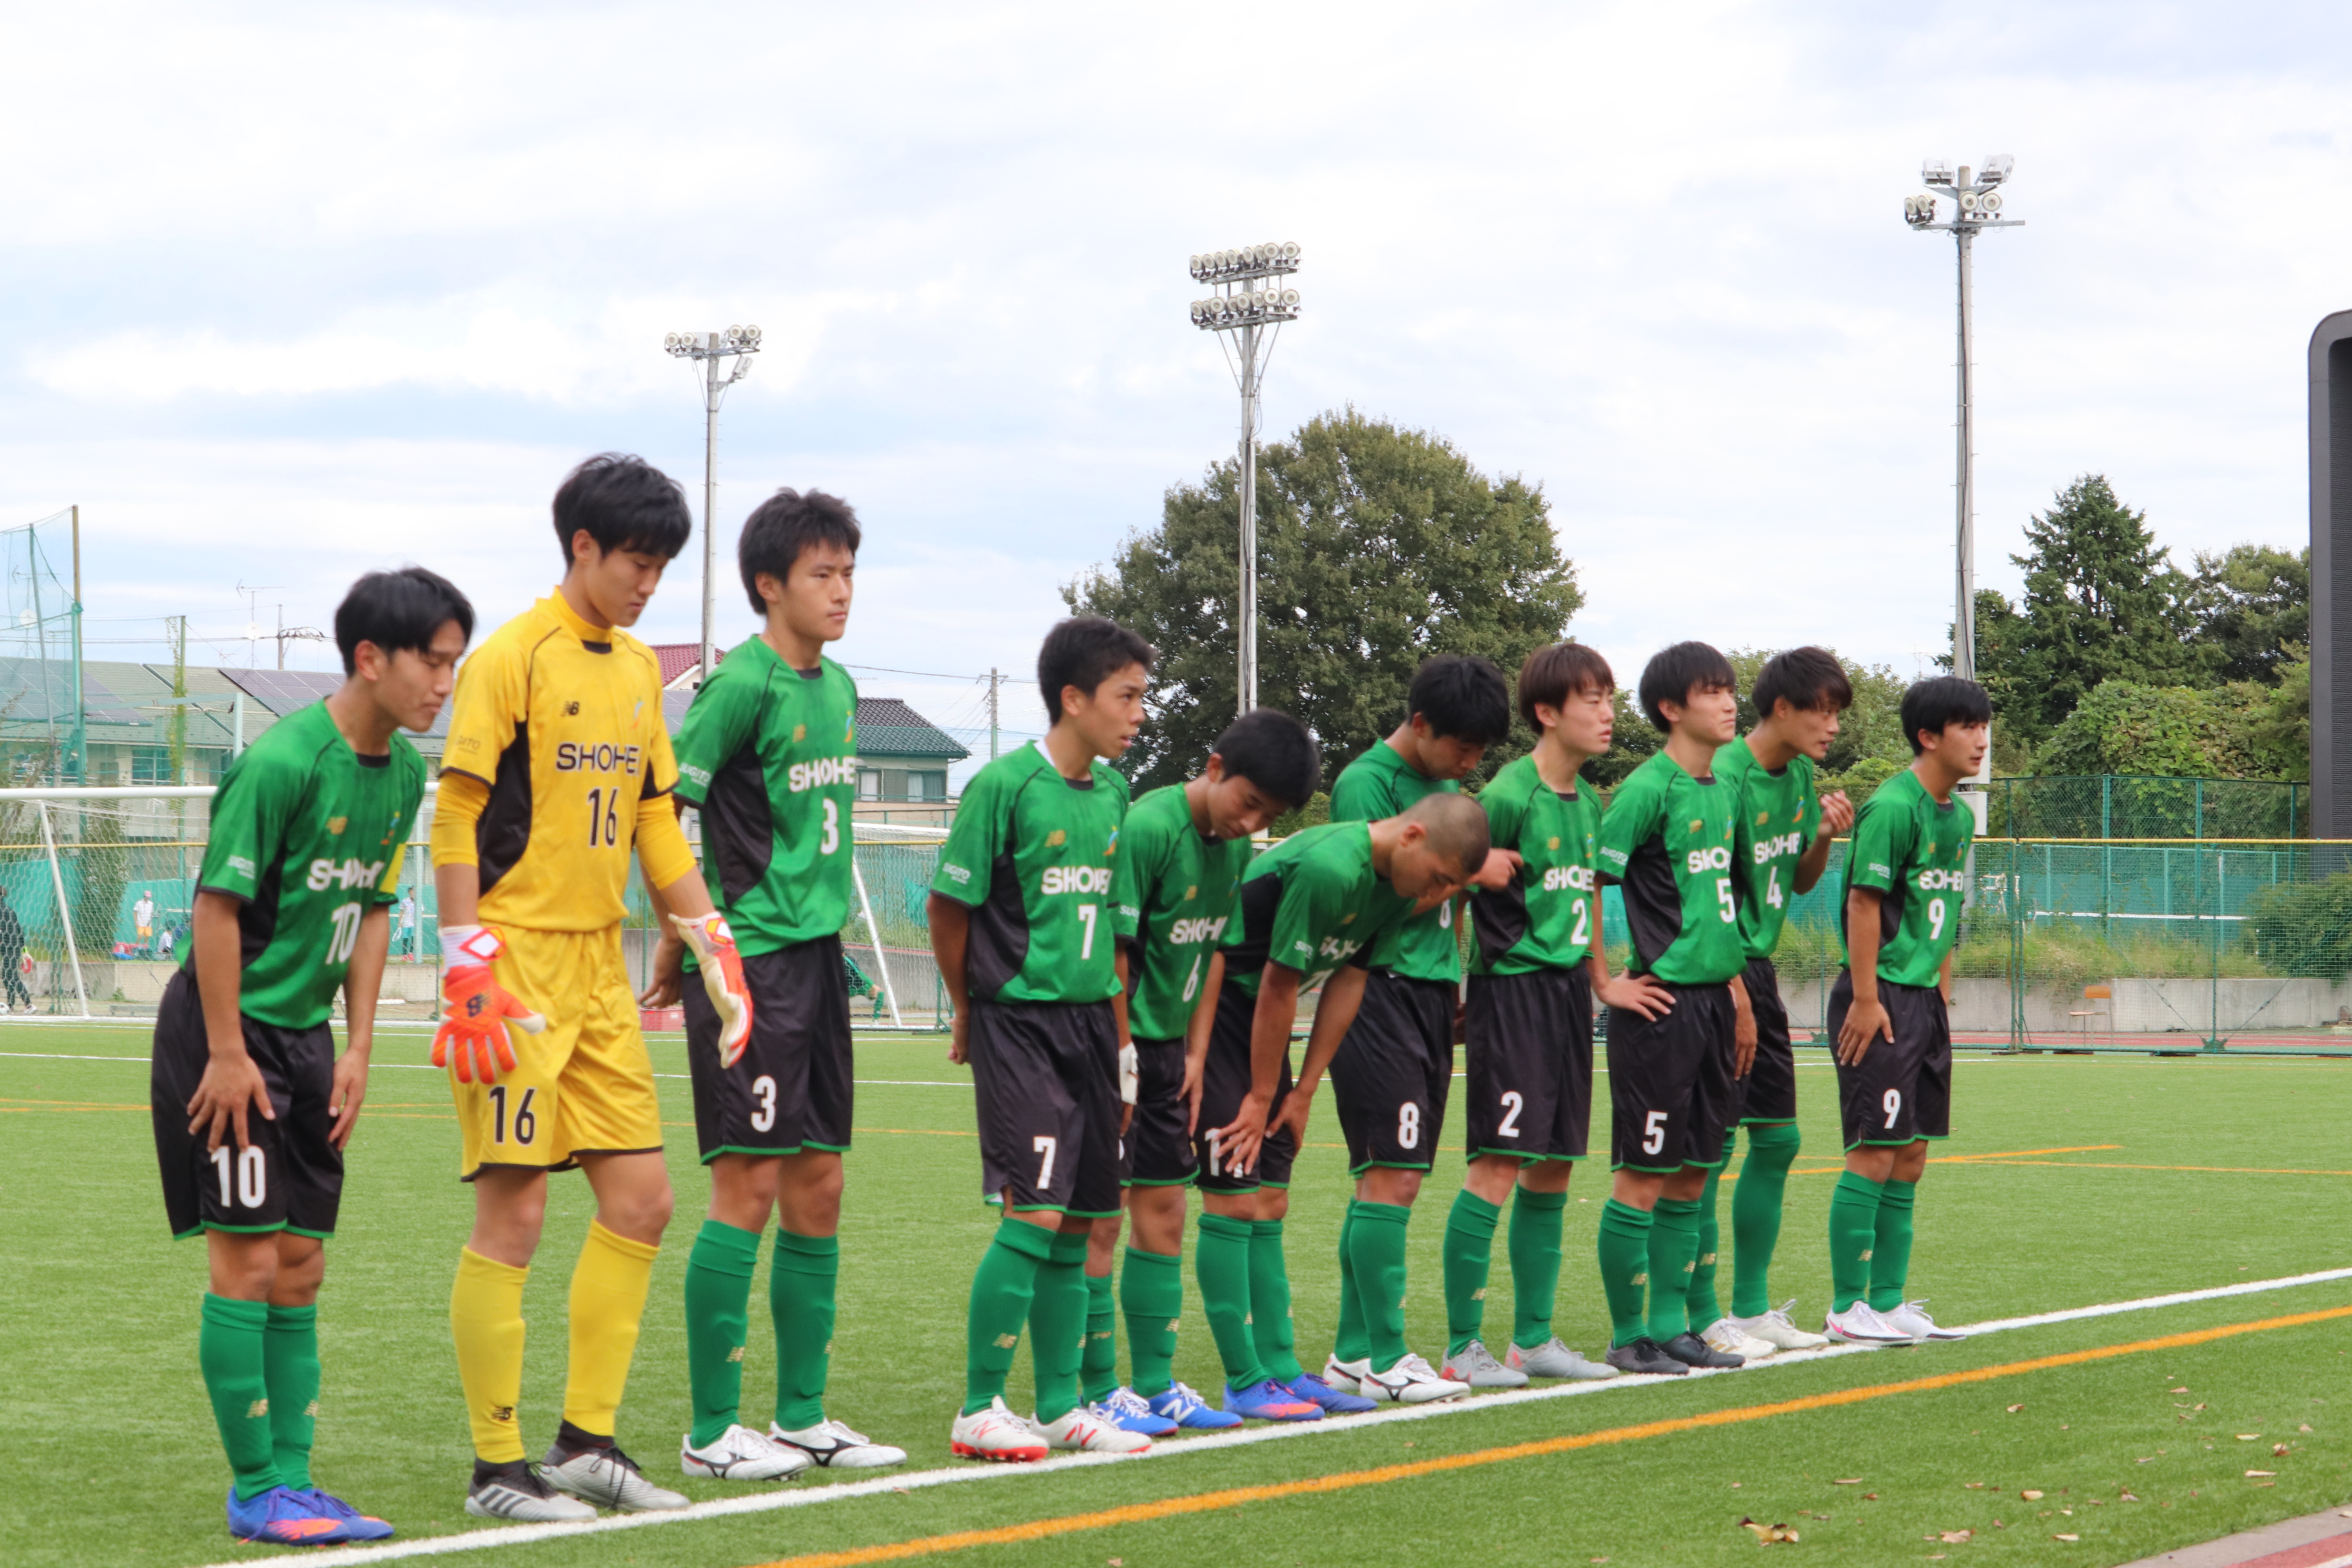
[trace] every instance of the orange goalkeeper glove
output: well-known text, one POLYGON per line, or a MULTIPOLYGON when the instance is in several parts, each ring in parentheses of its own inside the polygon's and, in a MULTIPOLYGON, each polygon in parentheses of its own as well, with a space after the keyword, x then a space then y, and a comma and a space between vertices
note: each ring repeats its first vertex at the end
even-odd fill
POLYGON ((753 1009, 739 951, 724 916, 714 912, 700 917, 671 916, 672 921, 694 952, 704 987, 720 1020, 719 1051, 721 1068, 731 1068, 742 1056, 751 1028, 753 1009))
POLYGON ((497 933, 485 928, 450 928, 445 933, 447 962, 443 986, 446 1010, 433 1044, 431 1064, 436 1068, 450 1066, 451 1046, 456 1046, 455 1067, 458 1081, 491 1083, 501 1071, 513 1071, 518 1062, 505 1023, 509 1020, 528 1033, 536 1034, 546 1028, 546 1019, 521 1004, 496 982, 489 964, 503 948, 497 933))

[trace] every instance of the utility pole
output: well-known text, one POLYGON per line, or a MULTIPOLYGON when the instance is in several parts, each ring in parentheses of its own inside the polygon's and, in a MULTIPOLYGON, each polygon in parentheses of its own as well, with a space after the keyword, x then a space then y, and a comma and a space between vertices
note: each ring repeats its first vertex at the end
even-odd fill
POLYGON ((989 679, 990 756, 992 762, 999 754, 999 731, 1000 716, 998 693, 1001 678, 997 667, 992 667, 989 679))
POLYGON ((665 338, 666 352, 677 358, 700 362, 706 419, 706 449, 700 643, 698 684, 709 679, 715 662, 714 628, 717 597, 715 529, 716 459, 716 422, 727 389, 748 374, 751 366, 749 356, 760 352, 761 330, 756 326, 730 326, 722 331, 671 333, 665 338), (730 357, 736 361, 730 374, 721 379, 719 362, 730 357))

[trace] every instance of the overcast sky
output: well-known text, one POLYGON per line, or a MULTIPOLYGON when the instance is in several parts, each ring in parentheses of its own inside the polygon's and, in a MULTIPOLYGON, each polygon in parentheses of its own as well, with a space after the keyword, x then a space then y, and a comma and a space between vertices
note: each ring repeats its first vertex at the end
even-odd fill
MULTIPOLYGON (((1570 629, 1633 674, 1655 647, 1692 636, 1729 647, 1821 641, 1909 675, 1946 644, 1951 572, 1953 246, 1900 222, 1922 158, 2016 154, 2006 230, 1979 242, 1980 573, 2013 592, 2020 523, 2077 472, 2103 471, 2176 552, 2305 539, 2304 349, 2318 318, 2352 303, 2352 112, 2344 7, 2102 5, 105 5, 12 10, 1 26, 0 523, 81 505, 91 655, 153 658, 162 616, 184 613, 221 662, 243 662, 248 584, 264 623, 321 626, 358 571, 416 560, 455 576, 494 622, 547 589, 559 565, 546 500, 580 456, 631 448, 699 487, 698 392, 660 348, 665 331, 755 321, 770 345, 722 416, 719 542, 778 484, 847 495, 867 527, 846 662, 950 675, 1029 670, 1065 582, 1158 518, 1162 493, 1231 448, 1236 404, 1225 362, 1185 318, 1191 251, 1276 238, 1303 244, 1304 320, 1284 331, 1265 396, 1269 437, 1343 403, 1447 437, 1482 469, 1540 483, 1588 600, 1570 629)), ((959 724, 976 719, 980 686, 866 673, 864 682, 959 724)), ((638 630, 656 641, 695 636, 698 565, 682 561, 638 630)), ((1035 727, 1034 693, 1014 689, 1007 724, 1035 727)), ((727 594, 723 641, 753 628, 727 594)))

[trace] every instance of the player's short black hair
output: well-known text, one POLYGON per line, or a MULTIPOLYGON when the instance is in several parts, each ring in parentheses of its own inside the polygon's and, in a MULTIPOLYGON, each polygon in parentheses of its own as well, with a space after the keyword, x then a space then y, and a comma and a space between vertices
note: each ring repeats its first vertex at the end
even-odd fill
POLYGON ((853 508, 843 499, 816 489, 803 493, 785 487, 757 507, 746 520, 740 537, 738 550, 740 576, 753 612, 764 618, 767 605, 757 587, 756 578, 764 572, 783 584, 805 550, 829 545, 845 549, 854 558, 860 545, 861 529, 853 508))
POLYGON ((1646 663, 1637 691, 1643 712, 1654 728, 1664 733, 1671 728, 1659 705, 1666 700, 1686 707, 1692 689, 1737 689, 1736 675, 1725 656, 1712 646, 1697 641, 1685 641, 1659 651, 1646 663))
POLYGON ((1456 861, 1465 877, 1477 873, 1491 849, 1491 830, 1486 813, 1471 797, 1449 791, 1425 795, 1402 814, 1406 820, 1423 825, 1432 849, 1456 861))
POLYGON ((1417 669, 1409 689, 1408 717, 1418 716, 1426 719, 1433 735, 1485 746, 1499 742, 1509 734, 1510 710, 1508 686, 1500 670, 1491 661, 1472 656, 1437 655, 1425 659, 1417 669))
POLYGON ((1239 717, 1219 736, 1213 748, 1226 777, 1244 776, 1273 800, 1293 809, 1308 800, 1320 780, 1319 746, 1299 721, 1280 710, 1259 707, 1239 717))
POLYGON ((682 486, 638 457, 606 451, 580 463, 561 484, 552 501, 553 526, 567 572, 572 563, 572 541, 576 531, 586 531, 603 553, 629 549, 671 560, 682 551, 692 536, 692 518, 682 486))
POLYGON ((1570 697, 1591 691, 1605 697, 1614 690, 1613 672, 1604 658, 1590 647, 1576 642, 1560 642, 1535 648, 1523 662, 1517 685, 1519 712, 1530 729, 1540 735, 1544 728, 1535 713, 1538 704, 1563 709, 1570 697))
POLYGON ((1925 751, 1918 737, 1923 731, 1940 734, 1951 724, 1990 724, 1992 715, 1987 689, 1978 682, 1952 676, 1940 676, 1918 681, 1906 689, 1900 707, 1900 719, 1915 756, 1925 751))
POLYGON ((335 612, 335 637, 346 675, 355 674, 357 648, 362 642, 372 643, 388 655, 403 649, 425 653, 442 625, 454 620, 468 641, 476 621, 473 608, 465 595, 444 577, 419 565, 364 574, 354 583, 335 612))
POLYGON ((1787 700, 1794 710, 1843 711, 1852 705, 1853 695, 1851 682, 1836 657, 1826 649, 1809 646, 1782 651, 1767 661, 1758 675, 1750 694, 1759 719, 1771 719, 1780 700, 1787 700))
POLYGON ((1140 664, 1148 673, 1157 659, 1157 650, 1140 636, 1104 616, 1072 616, 1055 625, 1042 645, 1037 668, 1040 689, 1051 723, 1062 719, 1062 692, 1066 686, 1092 694, 1108 677, 1132 665, 1140 664))

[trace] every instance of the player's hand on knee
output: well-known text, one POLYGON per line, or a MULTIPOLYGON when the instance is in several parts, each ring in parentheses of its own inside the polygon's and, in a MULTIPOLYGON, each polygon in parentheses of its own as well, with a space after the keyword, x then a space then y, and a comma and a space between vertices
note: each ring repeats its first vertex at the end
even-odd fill
POLYGON ((1851 1066, 1858 1064, 1879 1037, 1893 1041, 1891 1019, 1883 1003, 1874 1000, 1853 1002, 1839 1031, 1836 1057, 1841 1064, 1851 1066))
POLYGON ((704 987, 720 1020, 719 1051, 721 1068, 732 1067, 742 1056, 751 1029, 753 1010, 739 950, 725 918, 715 911, 699 917, 671 916, 671 922, 695 953, 704 987))
POLYGON ((276 1120, 265 1079, 249 1055, 240 1047, 233 1055, 214 1055, 186 1108, 191 1119, 188 1129, 190 1134, 204 1133, 208 1152, 220 1149, 225 1135, 232 1134, 238 1149, 249 1146, 248 1112, 257 1110, 263 1120, 276 1120))

